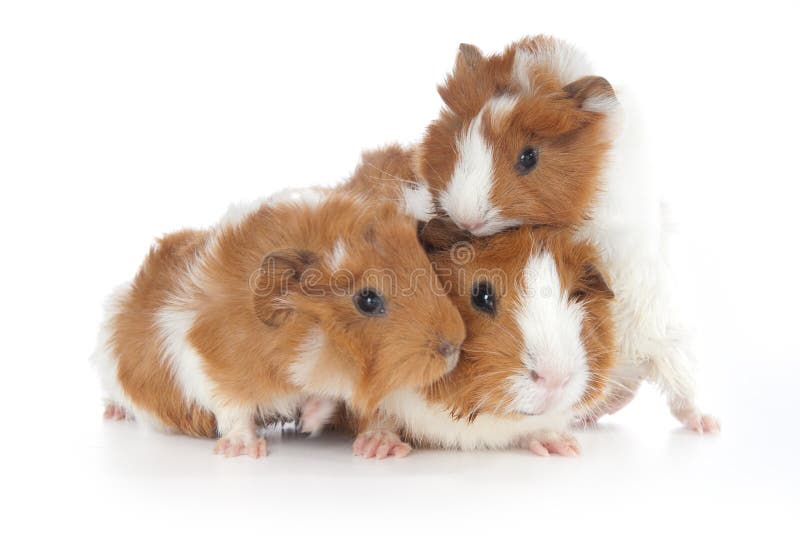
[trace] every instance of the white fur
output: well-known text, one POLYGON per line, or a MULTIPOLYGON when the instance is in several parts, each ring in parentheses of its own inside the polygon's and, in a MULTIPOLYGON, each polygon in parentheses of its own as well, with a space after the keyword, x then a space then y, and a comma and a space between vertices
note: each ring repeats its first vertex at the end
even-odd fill
POLYGON ((493 171, 493 154, 489 144, 482 135, 482 114, 479 114, 456 141, 456 150, 458 155, 453 174, 447 189, 441 196, 440 201, 442 207, 456 223, 468 222, 482 220, 492 208, 490 201, 493 171))
POLYGON ((186 302, 177 301, 174 305, 165 306, 159 309, 156 315, 155 324, 160 333, 164 364, 170 368, 187 404, 196 404, 206 409, 211 409, 215 407, 214 401, 213 384, 205 372, 203 359, 188 339, 188 334, 195 322, 196 313, 189 308, 186 302))
POLYGON ((305 188, 288 188, 275 193, 268 197, 264 197, 251 201, 231 204, 228 209, 219 221, 217 227, 217 229, 235 227, 243 223, 245 219, 260 209, 263 205, 274 206, 291 203, 311 206, 315 206, 322 202, 327 196, 327 190, 317 187, 309 187, 305 188))
POLYGON ((439 447, 467 450, 480 449, 499 449, 516 446, 521 446, 528 436, 551 430, 562 430, 568 425, 570 414, 552 414, 537 416, 511 417, 500 417, 489 414, 479 414, 472 423, 465 419, 454 420, 445 406, 428 402, 424 396, 413 390, 405 389, 390 394, 381 405, 381 409, 404 428, 414 441, 439 447))
POLYGON ((609 283, 616 296, 613 309, 618 345, 617 363, 611 374, 612 382, 634 389, 645 378, 662 387, 675 416, 684 423, 700 413, 696 406, 691 343, 685 323, 675 301, 678 293, 671 276, 668 242, 670 232, 664 202, 651 173, 645 170, 641 160, 641 148, 646 134, 637 128, 635 111, 631 113, 627 106, 632 121, 628 121, 624 131, 614 144, 598 201, 590 218, 580 231, 583 236, 597 244, 609 273, 609 283))
POLYGON ((127 397, 117 379, 117 359, 113 351, 113 333, 112 320, 119 312, 123 301, 130 292, 130 284, 124 284, 115 289, 107 299, 104 308, 104 320, 98 333, 96 348, 89 361, 98 369, 106 403, 121 405, 127 409, 132 406, 127 402, 127 397))
POLYGON ((524 271, 524 288, 515 312, 515 317, 524 341, 524 351, 521 357, 527 368, 526 372, 511 378, 513 397, 511 406, 523 413, 538 414, 549 409, 558 412, 567 411, 581 399, 587 386, 588 376, 587 358, 581 336, 584 313, 580 304, 570 301, 567 293, 562 289, 555 260, 549 252, 542 252, 531 256, 524 271), (529 371, 536 371, 545 381, 535 382, 529 371))
POLYGON ((256 435, 255 423, 254 422, 255 414, 252 408, 229 405, 222 405, 216 407, 214 412, 217 423, 218 433, 222 436, 231 439, 236 439, 244 441, 246 443, 252 440, 256 435))
POLYGON ((340 269, 343 263, 346 258, 347 253, 346 248, 344 242, 339 238, 335 243, 333 248, 331 252, 328 256, 327 261, 332 271, 336 271, 340 269))
POLYGON ((431 192, 429 186, 420 181, 414 188, 405 185, 401 187, 401 192, 405 213, 411 216, 417 220, 427 222, 435 216, 435 209, 431 192))
POLYGON ((266 202, 271 206, 289 203, 304 204, 312 207, 318 205, 327 198, 330 190, 319 187, 306 187, 304 188, 288 188, 275 193, 267 198, 266 202))
POLYGON ((536 50, 518 49, 515 53, 513 69, 513 78, 520 86, 524 92, 529 92, 533 89, 531 85, 531 68, 535 66, 543 66, 547 70, 557 76, 562 86, 566 85, 578 79, 592 74, 592 67, 585 54, 565 41, 557 40, 546 40, 536 50))
POLYGON ((598 113, 609 114, 613 113, 618 108, 619 104, 618 100, 612 95, 595 95, 587 97, 581 104, 581 108, 585 110, 598 113))
POLYGON ((297 347, 297 356, 290 366, 290 381, 299 388, 320 396, 341 399, 351 399, 354 387, 351 382, 344 374, 338 375, 328 375, 321 377, 317 371, 317 367, 327 344, 324 335, 320 329, 314 327, 297 347))
POLYGON ((245 219, 260 209, 263 204, 267 202, 267 198, 261 198, 254 201, 231 204, 226 212, 219 221, 219 227, 234 227, 239 225, 244 222, 245 219))
POLYGON ((493 97, 486 103, 485 107, 490 113, 490 117, 492 124, 496 126, 512 112, 519 100, 518 96, 509 94, 504 94, 497 97, 493 97))

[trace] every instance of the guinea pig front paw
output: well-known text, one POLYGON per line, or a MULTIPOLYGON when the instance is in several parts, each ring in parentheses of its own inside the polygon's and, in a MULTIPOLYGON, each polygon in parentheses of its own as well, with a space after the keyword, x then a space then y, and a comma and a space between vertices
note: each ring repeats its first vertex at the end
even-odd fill
POLYGON ((247 455, 253 458, 265 457, 268 453, 265 439, 254 435, 246 435, 226 436, 219 439, 214 448, 214 453, 223 455, 226 457, 234 457, 243 455, 247 455))
POLYGON ((685 419, 684 424, 691 430, 700 434, 715 434, 720 432, 721 428, 719 421, 713 416, 705 414, 694 414, 685 419))
POLYGON ((555 432, 541 432, 527 437, 527 446, 530 451, 538 456, 549 456, 553 454, 570 457, 576 456, 580 454, 580 447, 578 441, 573 435, 566 432, 559 433, 555 432))
POLYGON ((353 451, 354 455, 366 458, 373 458, 382 459, 392 456, 399 458, 407 456, 411 452, 412 448, 409 444, 403 442, 399 436, 393 432, 382 430, 374 430, 360 433, 357 437, 353 444, 353 451))

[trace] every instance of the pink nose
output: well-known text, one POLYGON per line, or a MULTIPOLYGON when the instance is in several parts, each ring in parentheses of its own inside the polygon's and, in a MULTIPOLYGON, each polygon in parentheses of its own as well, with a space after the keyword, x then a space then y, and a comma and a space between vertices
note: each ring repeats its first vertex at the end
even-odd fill
POLYGON ((473 232, 479 229, 484 225, 484 221, 465 221, 459 223, 459 226, 468 231, 473 232))
POLYGON ((551 390, 556 390, 565 387, 571 378, 562 374, 553 373, 549 372, 545 373, 540 373, 532 369, 531 374, 533 381, 545 388, 551 390))

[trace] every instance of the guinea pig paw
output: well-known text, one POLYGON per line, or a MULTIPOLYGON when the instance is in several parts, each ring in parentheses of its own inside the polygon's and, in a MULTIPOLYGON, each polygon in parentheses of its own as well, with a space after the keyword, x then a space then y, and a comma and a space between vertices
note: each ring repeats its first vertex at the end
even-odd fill
POLYGON ((127 412, 124 407, 114 404, 107 404, 105 407, 104 413, 103 415, 104 419, 113 420, 126 420, 130 418, 127 412))
POLYGON ((223 437, 218 440, 214 448, 214 453, 223 455, 226 457, 233 457, 245 455, 255 458, 265 457, 268 453, 265 439, 254 435, 251 437, 243 437, 239 436, 231 437, 223 437))
POLYGON ((716 434, 720 432, 721 428, 719 421, 714 416, 703 414, 695 414, 686 419, 685 424, 689 429, 700 434, 716 434))
POLYGON ((407 456, 413 448, 408 444, 402 441, 400 437, 393 432, 380 430, 364 432, 358 435, 353 445, 353 455, 369 458, 383 459, 392 456, 399 458, 407 456))
POLYGON ((534 455, 546 457, 555 454, 568 457, 573 457, 580 454, 580 447, 576 438, 572 435, 568 433, 545 433, 532 436, 528 439, 528 448, 534 455))
POLYGON ((319 433, 330 420, 337 407, 337 403, 335 400, 321 397, 312 397, 304 403, 301 409, 300 430, 303 433, 308 433, 313 436, 319 433))

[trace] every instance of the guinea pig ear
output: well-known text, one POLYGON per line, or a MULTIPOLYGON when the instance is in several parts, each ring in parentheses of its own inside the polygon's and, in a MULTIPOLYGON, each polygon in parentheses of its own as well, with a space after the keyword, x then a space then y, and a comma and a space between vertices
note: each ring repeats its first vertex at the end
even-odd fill
POLYGON ((618 105, 618 101, 614 90, 610 83, 603 77, 595 76, 586 76, 564 86, 563 90, 568 96, 574 100, 579 108, 587 111, 607 114, 615 109, 618 105))
POLYGON ((582 295, 589 294, 602 297, 610 300, 615 298, 615 294, 608 285, 604 277, 598 268, 593 264, 587 263, 582 266, 581 274, 579 280, 579 287, 576 291, 577 294, 582 295))
POLYGON ((278 326, 285 322, 294 312, 294 308, 286 297, 291 293, 300 290, 303 277, 307 270, 318 263, 318 259, 315 254, 306 250, 292 249, 282 249, 271 252, 263 259, 261 267, 251 276, 251 289, 254 294, 254 304, 256 315, 261 321, 270 326, 278 326))
POLYGON ((445 83, 438 86, 438 92, 447 107, 459 116, 467 116, 477 112, 482 105, 486 92, 490 90, 491 81, 484 74, 483 64, 487 61, 479 49, 473 45, 461 44, 458 53, 453 70, 446 78, 445 83))
POLYGON ((469 241, 470 237, 469 232, 461 230, 449 217, 435 217, 426 222, 422 221, 418 223, 418 238, 420 243, 427 253, 447 250, 459 242, 469 241))
POLYGON ((459 53, 457 59, 457 69, 460 64, 470 69, 475 70, 483 62, 484 57, 479 48, 474 45, 465 43, 461 43, 459 46, 459 53))

